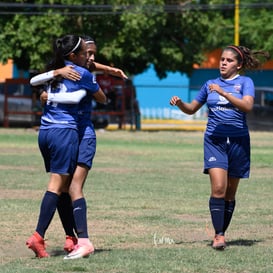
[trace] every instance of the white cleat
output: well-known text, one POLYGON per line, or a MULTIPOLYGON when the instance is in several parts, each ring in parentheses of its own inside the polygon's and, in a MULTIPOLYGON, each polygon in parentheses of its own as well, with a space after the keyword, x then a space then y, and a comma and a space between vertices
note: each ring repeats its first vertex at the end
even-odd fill
POLYGON ((94 254, 95 249, 94 248, 94 247, 91 242, 91 244, 89 245, 76 245, 74 249, 74 250, 64 257, 64 260, 73 259, 85 258, 89 256, 90 254, 94 254))

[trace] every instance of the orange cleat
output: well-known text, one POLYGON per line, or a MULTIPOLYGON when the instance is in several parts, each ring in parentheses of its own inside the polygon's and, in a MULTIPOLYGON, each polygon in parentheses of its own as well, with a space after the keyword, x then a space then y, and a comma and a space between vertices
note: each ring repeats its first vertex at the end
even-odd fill
POLYGON ((217 250, 224 250, 224 249, 226 246, 225 238, 224 235, 222 235, 216 234, 213 241, 212 248, 216 249, 217 250))
POLYGON ((66 236, 66 239, 64 247, 64 251, 66 251, 68 253, 72 252, 77 244, 77 240, 78 241, 76 237, 68 236, 66 236))
POLYGON ((51 256, 46 252, 44 239, 36 232, 26 241, 26 245, 35 253, 36 257, 41 258, 46 258, 51 256))

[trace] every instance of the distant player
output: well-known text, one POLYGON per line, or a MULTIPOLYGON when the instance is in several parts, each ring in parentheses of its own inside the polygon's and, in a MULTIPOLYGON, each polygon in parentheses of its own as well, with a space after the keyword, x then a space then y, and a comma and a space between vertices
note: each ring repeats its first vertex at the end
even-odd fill
POLYGON ((250 140, 248 128, 246 120, 246 113, 253 109, 255 91, 253 81, 248 77, 240 75, 240 72, 257 68, 260 64, 258 56, 268 57, 266 52, 260 51, 252 51, 245 47, 230 45, 223 50, 219 63, 220 77, 206 82, 202 87, 195 99, 190 103, 185 103, 178 96, 173 96, 170 101, 170 104, 176 106, 182 111, 187 114, 193 114, 201 108, 206 103, 209 111, 206 131, 204 137, 204 173, 209 174, 211 183, 211 194, 209 202, 209 206, 213 225, 215 230, 215 236, 212 245, 213 249, 222 249, 226 248, 225 232, 230 224, 235 206, 235 197, 238 185, 241 178, 248 178, 250 171, 250 140))

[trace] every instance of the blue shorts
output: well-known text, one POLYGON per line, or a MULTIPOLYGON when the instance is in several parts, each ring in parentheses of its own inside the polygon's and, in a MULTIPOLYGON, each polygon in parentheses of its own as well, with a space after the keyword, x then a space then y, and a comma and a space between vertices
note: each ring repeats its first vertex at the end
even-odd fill
POLYGON ((77 130, 73 129, 55 128, 49 129, 43 129, 39 131, 38 143, 41 153, 43 157, 46 171, 48 172, 60 174, 73 174, 75 170, 77 162, 78 150, 79 141, 78 134, 77 130))
POLYGON ((82 164, 86 166, 90 169, 91 169, 93 161, 96 151, 96 138, 84 138, 80 140, 79 149, 78 159, 77 162, 78 164, 82 164))
POLYGON ((209 136, 205 134, 204 139, 204 173, 208 174, 208 169, 213 168, 221 168, 227 170, 229 177, 240 178, 248 178, 250 173, 250 139, 249 135, 238 137, 221 137, 209 136))

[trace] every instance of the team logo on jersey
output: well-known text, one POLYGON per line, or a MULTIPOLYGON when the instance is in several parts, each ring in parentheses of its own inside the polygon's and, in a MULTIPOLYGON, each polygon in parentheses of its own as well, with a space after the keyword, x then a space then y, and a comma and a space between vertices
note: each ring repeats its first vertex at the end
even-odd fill
POLYGON ((220 94, 219 97, 219 101, 216 103, 219 105, 223 105, 228 104, 228 100, 222 96, 220 94))
POLYGON ((94 73, 93 76, 93 84, 96 84, 97 83, 96 79, 96 75, 94 73))
POLYGON ((215 157, 213 156, 209 158, 208 161, 211 162, 217 161, 215 157))
POLYGON ((240 93, 241 89, 241 84, 235 84, 234 87, 234 92, 236 93, 240 93))

